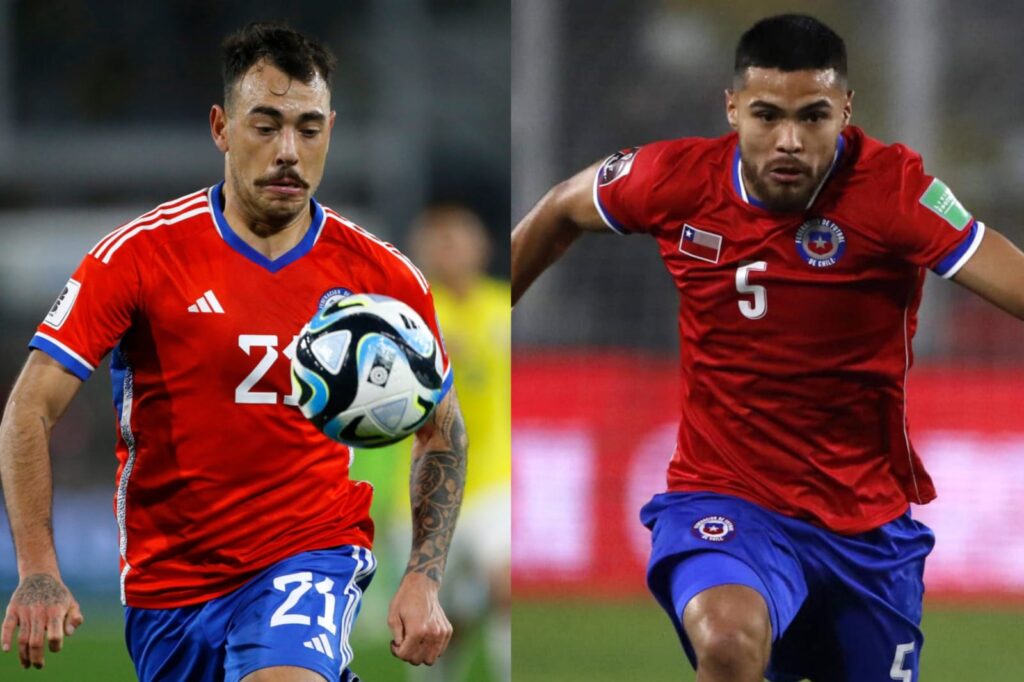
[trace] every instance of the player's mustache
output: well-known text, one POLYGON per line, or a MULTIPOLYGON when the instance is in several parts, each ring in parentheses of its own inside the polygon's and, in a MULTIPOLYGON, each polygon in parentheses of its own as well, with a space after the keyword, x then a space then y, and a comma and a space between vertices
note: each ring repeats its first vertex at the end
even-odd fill
POLYGON ((308 184, 298 173, 293 170, 288 169, 267 177, 259 179, 255 182, 258 186, 262 186, 279 183, 283 180, 289 180, 294 182, 304 188, 309 188, 308 184))

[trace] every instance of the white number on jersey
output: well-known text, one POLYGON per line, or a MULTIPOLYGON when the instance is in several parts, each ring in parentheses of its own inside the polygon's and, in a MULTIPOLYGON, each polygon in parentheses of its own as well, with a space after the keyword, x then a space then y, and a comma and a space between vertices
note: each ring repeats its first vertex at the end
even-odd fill
POLYGON ((897 645, 893 662, 890 671, 890 679, 900 682, 912 682, 913 671, 905 668, 905 660, 906 656, 914 651, 915 645, 914 641, 909 643, 897 645))
MULTIPOLYGON (((248 355, 252 355, 252 350, 260 348, 265 349, 265 353, 259 360, 257 364, 235 389, 235 402, 241 404, 277 404, 279 395, 273 391, 253 391, 253 387, 265 376, 279 356, 277 348, 278 342, 278 336, 271 335, 241 334, 238 338, 239 347, 248 355)), ((289 363, 294 358, 298 335, 296 335, 282 353, 289 363)), ((298 405, 299 394, 298 389, 293 387, 292 393, 282 399, 285 405, 298 405)))
POLYGON ((766 313, 767 309, 766 290, 764 286, 749 284, 748 279, 750 271, 766 272, 767 264, 763 261, 756 261, 739 267, 736 272, 736 288, 739 293, 753 295, 753 301, 742 299, 738 302, 740 311, 746 318, 754 320, 762 318, 766 313))

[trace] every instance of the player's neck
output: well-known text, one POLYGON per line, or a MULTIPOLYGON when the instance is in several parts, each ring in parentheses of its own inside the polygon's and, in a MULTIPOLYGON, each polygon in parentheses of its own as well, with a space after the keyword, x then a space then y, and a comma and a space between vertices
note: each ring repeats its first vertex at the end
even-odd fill
POLYGON ((289 251, 299 243, 305 235, 312 222, 312 214, 310 209, 303 210, 288 223, 280 224, 265 222, 243 210, 227 196, 223 212, 224 218, 238 237, 270 260, 274 260, 289 251))

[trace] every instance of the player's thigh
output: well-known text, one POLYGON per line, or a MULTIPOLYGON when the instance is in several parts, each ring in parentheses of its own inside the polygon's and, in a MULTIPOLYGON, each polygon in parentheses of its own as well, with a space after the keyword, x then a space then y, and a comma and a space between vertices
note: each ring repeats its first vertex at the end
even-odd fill
POLYGON ((323 676, 313 671, 303 668, 291 666, 277 666, 258 670, 245 676, 241 682, 328 682, 323 676))
POLYGON ((920 655, 924 640, 922 632, 916 624, 887 605, 863 603, 846 609, 838 615, 837 626, 839 645, 842 651, 842 664, 836 666, 835 679, 860 680, 897 680, 901 682, 918 682, 920 655))
POLYGON ((376 563, 371 553, 364 548, 344 547, 304 553, 284 560, 264 571, 247 584, 238 599, 227 634, 225 673, 228 682, 247 679, 251 674, 259 674, 258 679, 337 680, 345 675, 353 657, 349 637, 361 604, 362 592, 368 585, 376 563), (276 677, 282 668, 297 668, 316 673, 319 677, 276 677))
POLYGON ((857 536, 830 536, 821 556, 814 559, 829 580, 818 599, 827 613, 837 655, 819 658, 820 679, 917 681, 919 674, 919 660, 924 640, 920 628, 924 590, 923 578, 925 561, 934 544, 934 537, 930 529, 905 514, 877 529, 857 536))
POLYGON ((128 651, 140 682, 163 680, 188 680, 198 682, 213 682, 223 678, 224 656, 223 641, 209 636, 210 632, 224 627, 223 610, 210 603, 179 608, 161 609, 125 608, 125 632, 128 651))

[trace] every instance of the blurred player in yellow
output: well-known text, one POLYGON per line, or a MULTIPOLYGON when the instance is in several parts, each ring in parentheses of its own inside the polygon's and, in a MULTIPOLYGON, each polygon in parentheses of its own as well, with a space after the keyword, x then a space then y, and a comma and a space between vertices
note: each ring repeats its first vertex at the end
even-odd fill
POLYGON ((455 381, 476 457, 470 458, 459 532, 453 543, 448 570, 458 577, 448 578, 445 609, 461 636, 452 642, 446 655, 432 668, 420 670, 425 679, 452 682, 468 679, 467 640, 483 626, 493 679, 497 682, 511 681, 510 576, 511 509, 510 350, 510 284, 485 275, 491 249, 485 226, 476 214, 460 204, 438 204, 425 209, 414 222, 410 243, 412 255, 432 283, 436 313, 444 326, 445 342, 456 371, 455 381))

